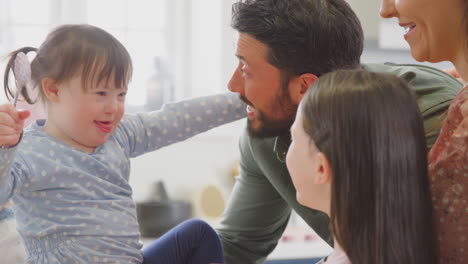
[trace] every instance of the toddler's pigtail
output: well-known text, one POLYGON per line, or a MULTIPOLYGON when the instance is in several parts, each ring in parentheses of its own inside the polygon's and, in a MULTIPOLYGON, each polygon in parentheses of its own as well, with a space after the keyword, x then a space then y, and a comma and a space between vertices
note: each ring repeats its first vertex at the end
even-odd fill
MULTIPOLYGON (((8 62, 5 69, 4 76, 4 88, 5 94, 8 100, 10 100, 14 98, 16 89, 12 89, 9 84, 9 82, 10 72, 13 71, 14 66, 14 62, 16 58, 17 54, 22 52, 25 54, 32 51, 37 52, 37 48, 29 47, 25 47, 12 52, 8 55, 8 62)), ((22 97, 30 104, 34 104, 36 100, 32 101, 34 100, 30 97, 28 93, 28 89, 22 89, 22 97)))

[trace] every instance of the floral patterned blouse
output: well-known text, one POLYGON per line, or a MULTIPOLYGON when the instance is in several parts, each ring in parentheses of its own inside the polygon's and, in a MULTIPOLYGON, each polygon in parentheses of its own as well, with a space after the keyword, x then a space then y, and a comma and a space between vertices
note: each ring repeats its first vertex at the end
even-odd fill
POLYGON ((468 263, 468 84, 455 98, 448 109, 448 113, 443 125, 438 139, 429 153, 429 174, 435 212, 435 220, 439 244, 441 263, 446 264, 458 263, 456 264, 468 263))

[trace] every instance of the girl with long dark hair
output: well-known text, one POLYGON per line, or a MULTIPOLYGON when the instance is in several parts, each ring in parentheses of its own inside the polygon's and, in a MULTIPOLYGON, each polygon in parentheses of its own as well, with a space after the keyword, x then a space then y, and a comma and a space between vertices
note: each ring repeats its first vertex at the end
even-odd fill
POLYGON ((309 88, 301 103, 294 123, 291 129, 292 141, 287 156, 287 165, 297 192, 297 199, 302 205, 322 211, 329 215, 335 242, 335 252, 324 261, 324 263, 352 263, 356 264, 373 263, 383 264, 406 263, 437 263, 435 238, 433 228, 431 199, 427 174, 427 152, 423 125, 415 97, 405 81, 395 76, 358 70, 347 71, 343 70, 324 75, 309 88))

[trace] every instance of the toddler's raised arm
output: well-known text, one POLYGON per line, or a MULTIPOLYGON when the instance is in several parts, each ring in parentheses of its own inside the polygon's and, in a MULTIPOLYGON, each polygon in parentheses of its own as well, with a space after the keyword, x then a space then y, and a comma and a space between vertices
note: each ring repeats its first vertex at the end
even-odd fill
POLYGON ((173 143, 181 141, 215 127, 235 121, 246 116, 245 104, 240 100, 238 95, 233 93, 224 93, 220 94, 202 97, 166 104, 159 110, 154 112, 131 115, 126 116, 122 121, 121 125, 116 132, 116 137, 123 131, 127 136, 128 142, 120 141, 127 145, 130 152, 130 156, 134 157, 142 154, 146 152, 155 150, 173 143))

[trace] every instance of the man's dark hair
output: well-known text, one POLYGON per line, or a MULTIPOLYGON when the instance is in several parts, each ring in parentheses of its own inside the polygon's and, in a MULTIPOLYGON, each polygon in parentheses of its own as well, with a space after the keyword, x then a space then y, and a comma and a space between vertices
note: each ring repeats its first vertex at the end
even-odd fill
POLYGON ((233 5, 232 27, 239 32, 248 34, 264 44, 268 47, 267 62, 281 70, 283 75, 292 76, 297 76, 304 73, 311 73, 318 76, 339 69, 358 67, 363 48, 363 34, 361 25, 356 15, 345 0, 241 0, 233 5))

